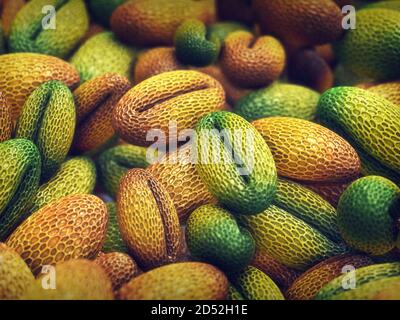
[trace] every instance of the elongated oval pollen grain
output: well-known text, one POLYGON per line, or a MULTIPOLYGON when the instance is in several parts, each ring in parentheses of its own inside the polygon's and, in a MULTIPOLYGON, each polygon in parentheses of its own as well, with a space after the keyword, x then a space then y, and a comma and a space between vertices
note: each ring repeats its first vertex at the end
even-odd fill
POLYGON ((34 213, 19 226, 11 235, 7 240, 6 244, 17 251, 35 274, 39 273, 43 265, 50 265, 58 262, 81 258, 94 258, 99 252, 103 244, 105 237, 108 218, 106 205, 98 197, 91 195, 70 195, 53 202, 34 213))
POLYGON ((145 146, 151 145, 154 141, 146 137, 150 130, 157 130, 165 135, 166 143, 169 139, 177 141, 180 130, 193 128, 199 119, 204 115, 210 112, 220 110, 225 106, 225 93, 220 84, 213 78, 197 71, 187 71, 179 70, 160 74, 147 79, 135 86, 124 95, 115 108, 113 124, 116 131, 124 140, 133 144, 145 146), (177 134, 174 130, 170 130, 171 126, 176 128, 177 134))
POLYGON ((52 80, 58 80, 64 82, 68 87, 73 88, 79 84, 80 78, 75 68, 66 62, 58 58, 51 56, 33 53, 16 53, 12 54, 5 54, 0 56, 0 89, 4 94, 11 107, 12 117, 14 123, 19 115, 22 107, 26 99, 32 92, 32 91, 43 83, 52 80))
POLYGON ((122 179, 117 196, 118 214, 118 221, 122 236, 130 251, 138 262, 140 266, 146 269, 176 261, 181 248, 181 233, 178 216, 171 198, 163 186, 149 173, 143 169, 130 169, 122 179))
POLYGON ((112 126, 112 118, 114 107, 120 99, 130 88, 130 83, 128 79, 117 74, 108 73, 92 79, 86 82, 74 91, 74 95, 77 113, 77 122, 78 124, 75 136, 74 145, 75 149, 80 152, 86 152, 100 147, 112 138, 115 132, 112 126))

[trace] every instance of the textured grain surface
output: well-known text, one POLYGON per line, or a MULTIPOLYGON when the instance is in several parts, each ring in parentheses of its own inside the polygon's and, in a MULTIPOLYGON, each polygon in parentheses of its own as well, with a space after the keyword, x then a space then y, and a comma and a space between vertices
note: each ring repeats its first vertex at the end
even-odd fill
POLYGON ((118 41, 115 37, 113 33, 106 31, 107 32, 102 32, 92 37, 81 46, 79 48, 71 58, 71 64, 75 66, 80 75, 82 83, 95 77, 103 75, 105 73, 116 73, 129 79, 131 68, 136 56, 136 52, 133 48, 126 46, 118 41))
POLYGON ((61 82, 57 81, 50 81, 41 85, 36 89, 32 93, 25 102, 19 119, 16 127, 15 134, 16 138, 22 138, 31 140, 36 144, 40 152, 42 159, 42 178, 48 178, 57 170, 66 157, 70 149, 75 131, 76 121, 76 113, 73 95, 67 86, 61 82))
POLYGON ((400 300, 400 276, 396 277, 392 277, 380 279, 373 281, 367 283, 359 287, 355 288, 355 290, 350 290, 336 295, 330 298, 336 300, 396 300, 396 301, 400 300))
POLYGON ((328 43, 339 38, 343 32, 342 25, 342 16, 340 8, 331 0, 300 0, 296 1, 278 0, 273 1, 255 0, 253 6, 256 15, 264 33, 273 33, 277 35, 288 43, 297 46, 307 46, 328 43))
POLYGON ((42 266, 79 258, 94 258, 98 253, 102 247, 105 236, 108 217, 106 205, 97 197, 90 195, 71 195, 53 202, 34 213, 19 226, 11 235, 7 240, 6 244, 18 252, 35 274, 39 273, 42 266))
POLYGON ((389 101, 379 96, 369 92, 363 89, 350 87, 336 87, 325 92, 321 97, 317 108, 318 115, 323 123, 334 130, 342 132, 350 137, 358 146, 362 148, 370 155, 386 166, 397 172, 400 172, 400 143, 400 136, 399 132, 400 124, 400 109, 389 101))
POLYGON ((175 53, 178 60, 185 64, 199 66, 199 67, 209 65, 215 62, 218 58, 221 46, 221 40, 214 34, 208 32, 207 28, 201 20, 191 19, 183 22, 176 30, 174 38, 175 48, 175 53))
POLYGON ((140 83, 127 92, 119 102, 116 107, 114 113, 114 127, 117 133, 125 140, 134 144, 147 146, 155 142, 151 139, 145 141, 149 130, 154 129, 165 134, 165 143, 170 139, 177 142, 177 137, 173 130, 169 130, 172 121, 176 124, 177 134, 179 134, 181 130, 193 128, 199 119, 204 115, 209 112, 220 110, 224 107, 225 97, 224 91, 220 84, 213 78, 197 71, 184 71, 180 70, 176 71, 167 72, 154 76, 140 83))
POLYGON ((400 216, 400 188, 388 179, 377 176, 368 176, 359 179, 354 182, 345 190, 340 199, 337 210, 338 218, 338 225, 342 236, 347 243, 354 249, 365 252, 372 255, 382 255, 394 249, 395 244, 399 231, 394 219, 400 216))
POLYGON ((400 106, 400 81, 395 81, 393 82, 389 82, 376 85, 369 88, 368 91, 372 92, 381 96, 390 101, 398 106, 400 106))
POLYGON ((281 83, 277 82, 266 88, 258 90, 247 95, 239 100, 235 105, 233 111, 250 121, 266 117, 277 116, 281 116, 299 118, 308 120, 312 120, 315 115, 318 102, 320 95, 316 92, 306 87, 290 84, 281 83))
POLYGON ((252 216, 240 216, 241 223, 250 230, 256 242, 257 248, 265 252, 274 259, 286 266, 300 270, 304 270, 325 259, 345 252, 346 250, 343 246, 332 241, 325 236, 320 232, 302 220, 273 205, 262 213, 252 216))
POLYGON ((150 174, 142 169, 131 169, 125 174, 120 183, 120 187, 117 196, 118 221, 122 236, 131 253, 140 266, 146 269, 175 261, 181 248, 181 233, 178 216, 173 203, 169 195, 163 186, 150 174))
POLYGON ((312 190, 326 200, 333 206, 336 208, 338 204, 340 197, 349 184, 357 178, 354 178, 349 181, 343 182, 301 182, 301 184, 308 188, 312 190))
POLYGON ((91 194, 94 188, 96 181, 96 170, 93 161, 85 157, 76 157, 68 160, 62 164, 59 169, 50 180, 40 186, 37 192, 31 201, 32 206, 29 207, 30 212, 34 212, 46 205, 63 197, 73 194, 91 194))
POLYGON ((320 289, 332 280, 343 274, 344 267, 353 267, 357 269, 369 265, 373 264, 373 260, 365 255, 345 254, 347 255, 342 255, 336 256, 321 262, 301 275, 300 277, 296 279, 287 291, 287 298, 290 300, 310 300, 317 294, 320 289))
POLYGON ((118 223, 116 202, 109 202, 106 204, 109 218, 108 223, 106 237, 103 245, 102 252, 106 253, 115 252, 127 253, 128 249, 123 240, 118 223))
POLYGON ((56 281, 56 289, 43 289, 43 283, 48 285, 49 280, 44 278, 49 275, 43 275, 37 279, 35 285, 29 289, 23 299, 30 300, 113 300, 112 286, 111 282, 103 268, 92 261, 81 259, 72 259, 67 261, 58 263, 55 267, 56 281))
POLYGON ((249 89, 243 88, 235 84, 225 75, 221 69, 220 65, 210 65, 210 66, 199 68, 195 68, 195 70, 205 73, 219 81, 225 90, 227 103, 234 105, 238 100, 246 95, 252 91, 249 89))
POLYGON ((397 79, 400 74, 400 11, 390 10, 383 8, 378 8, 374 9, 366 9, 357 11, 357 28, 348 32, 341 41, 338 46, 337 51, 338 57, 344 66, 357 75, 378 80, 384 80, 397 79))
POLYGON ((14 300, 21 299, 27 289, 31 286, 34 281, 34 277, 32 273, 21 257, 12 249, 0 242, 0 300, 14 300))
POLYGON ((101 254, 93 261, 101 266, 105 271, 112 283, 113 289, 114 291, 119 289, 121 286, 129 281, 140 273, 140 270, 133 259, 126 254, 118 252, 110 252, 112 253, 101 254))
POLYGON ((255 247, 254 241, 250 233, 245 229, 240 227, 233 216, 227 211, 220 207, 212 205, 204 205, 192 212, 188 220, 186 228, 186 239, 189 251, 194 257, 203 261, 214 265, 229 273, 239 271, 248 265, 254 253, 255 247))
POLYGON ((89 23, 89 18, 84 1, 82 0, 59 1, 55 0, 31 0, 18 11, 11 28, 9 46, 11 52, 32 52, 41 53, 64 58, 78 45, 88 29, 89 23), (44 21, 44 16, 50 13, 46 10, 42 12, 44 7, 49 5, 54 7, 56 12, 56 27, 45 29, 42 27, 43 23, 49 24, 50 19, 44 21))
POLYGON ((232 282, 236 289, 241 295, 244 298, 248 300, 284 300, 284 296, 278 287, 269 276, 259 269, 252 266, 248 266, 241 272, 238 275, 234 276, 232 282))
POLYGON ((122 5, 116 9, 111 18, 111 27, 114 33, 121 39, 126 42, 136 45, 145 46, 172 45, 175 30, 181 22, 187 19, 194 18, 198 19, 208 24, 214 21, 215 15, 214 0, 177 0, 173 1, 167 0, 139 0, 135 1, 130 1, 122 5))
POLYGON ((36 192, 39 184, 41 163, 39 151, 33 143, 24 139, 11 139, 0 144, 0 158, 1 156, 0 166, 0 240, 4 240, 29 214, 24 210, 31 198, 36 192))
POLYGON ((26 99, 32 91, 43 83, 52 80, 58 80, 64 82, 69 88, 79 85, 79 75, 73 66, 62 60, 55 57, 32 53, 17 53, 15 54, 6 54, 0 56, 0 89, 4 94, 11 107, 12 117, 14 121, 18 118, 22 107, 26 99))
POLYGON ((250 32, 242 31, 238 31, 231 34, 225 39, 220 59, 221 67, 228 78, 238 85, 244 87, 260 87, 271 83, 279 77, 283 71, 285 64, 286 57, 284 48, 277 38, 270 36, 263 36, 256 39, 250 32))
POLYGON ((111 196, 115 197, 118 190, 119 184, 122 177, 128 169, 137 168, 145 168, 149 165, 146 158, 147 148, 127 144, 123 144, 109 149, 100 154, 97 160, 97 165, 98 165, 100 181, 102 185, 111 196))
POLYGON ((199 174, 193 161, 194 156, 190 145, 181 148, 174 152, 168 154, 155 163, 148 167, 148 171, 165 187, 173 201, 179 217, 181 221, 185 221, 190 213, 200 206, 204 204, 216 203, 216 199, 208 190, 206 186, 201 179, 199 174))
POLYGON ((280 178, 278 180, 276 198, 275 196, 274 204, 284 210, 301 219, 310 225, 318 229, 319 231, 332 240, 340 242, 341 238, 337 225, 337 217, 336 210, 330 204, 317 194, 299 184, 280 178))
POLYGON ((86 82, 74 91, 74 95, 76 106, 78 124, 75 136, 75 141, 74 146, 77 151, 82 152, 86 152, 100 147, 113 137, 114 131, 112 124, 112 117, 114 108, 119 100, 130 88, 130 83, 128 79, 115 73, 107 73, 86 82))
POLYGON ((196 167, 202 179, 210 191, 222 204, 235 213, 248 214, 260 213, 270 205, 275 194, 277 175, 274 161, 271 152, 261 136, 248 121, 233 113, 227 112, 214 112, 207 115, 200 120, 196 127, 197 138, 197 158, 196 167))
POLYGON ((349 143, 334 132, 320 125, 305 120, 286 117, 272 117, 257 120, 252 123, 264 138, 272 152, 277 168, 279 174, 285 177, 299 180, 312 181, 342 181, 359 175, 360 165, 360 161, 356 152, 349 143))
POLYGON ((138 60, 135 66, 134 75, 134 80, 136 84, 151 77, 161 73, 171 71, 185 69, 186 67, 181 64, 177 59, 175 55, 175 49, 172 47, 156 47, 149 50, 138 56, 138 60))
MULTIPOLYGON (((359 147, 357 149, 361 162, 361 173, 363 176, 374 175, 381 176, 386 178, 390 180, 399 185, 400 185, 400 173, 384 165, 365 151, 365 150, 359 147)), ((355 145, 354 140, 353 143, 355 145)))
POLYGON ((193 262, 179 263, 167 265, 147 272, 135 278, 119 290, 119 298, 125 300, 220 300, 225 299, 228 292, 228 281, 223 273, 211 265, 203 263, 193 262))
MULTIPOLYGON (((367 284, 373 281, 386 278, 397 277, 400 275, 400 262, 394 262, 392 263, 375 264, 368 266, 362 267, 357 270, 357 287, 361 287, 362 285, 367 284)), ((319 291, 315 297, 316 300, 324 300, 332 298, 341 293, 346 292, 342 285, 343 283, 343 279, 349 275, 345 274, 338 277, 331 281, 327 284, 319 291)))
POLYGON ((280 288, 284 293, 286 290, 301 273, 278 262, 272 258, 264 251, 260 250, 256 250, 256 252, 250 265, 255 267, 262 271, 270 277, 280 288))
POLYGON ((0 142, 6 141, 6 140, 10 139, 12 134, 13 126, 11 115, 11 110, 9 104, 6 99, 4 94, 0 91, 0 142))

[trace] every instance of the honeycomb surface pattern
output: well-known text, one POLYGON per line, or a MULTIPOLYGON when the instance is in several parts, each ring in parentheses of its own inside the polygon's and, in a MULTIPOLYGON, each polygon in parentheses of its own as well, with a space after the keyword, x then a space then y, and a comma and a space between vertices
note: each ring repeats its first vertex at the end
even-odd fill
POLYGON ((250 230, 256 242, 257 249, 264 251, 274 259, 287 266, 299 270, 304 270, 325 259, 341 253, 345 253, 347 250, 343 245, 333 242, 318 231, 300 219, 273 205, 266 210, 259 214, 251 216, 241 216, 240 220, 243 225, 250 230))
POLYGON ((173 262, 177 259, 179 251, 181 247, 181 233, 178 216, 171 198, 164 188, 153 176, 143 169, 131 169, 125 174, 120 183, 120 187, 117 196, 118 221, 122 236, 132 255, 142 268, 147 269, 164 264, 173 262))
POLYGON ((361 162, 361 172, 362 176, 376 175, 384 177, 394 182, 400 186, 400 173, 395 171, 381 163, 375 158, 369 154, 362 148, 358 147, 357 149, 361 162))
POLYGON ((276 34, 290 44, 298 46, 309 46, 328 43, 338 39, 343 34, 342 23, 342 15, 341 10, 337 4, 331 0, 301 0, 297 1, 277 0, 273 1, 255 0, 253 6, 257 18, 264 33, 272 33, 276 34))
POLYGON ((379 1, 379 2, 368 4, 369 5, 365 7, 367 8, 383 8, 395 10, 400 10, 400 3, 396 1, 379 1))
POLYGON ((338 222, 339 229, 344 240, 354 249, 362 251, 372 255, 383 255, 394 249, 399 231, 395 222, 395 218, 399 215, 400 209, 400 189, 396 184, 385 178, 377 176, 368 176, 359 179, 352 183, 345 191, 341 197, 337 208, 338 222))
POLYGON ((345 34, 344 38, 339 43, 337 49, 337 55, 342 64, 353 73, 359 76, 383 81, 398 78, 400 73, 400 11, 383 8, 375 8, 373 9, 365 9, 357 11, 357 28, 345 34))
POLYGON ((177 263, 164 266, 154 269, 134 278, 127 284, 123 286, 119 292, 119 298, 125 300, 221 300, 226 298, 228 291, 228 281, 225 275, 212 265, 196 262, 187 262, 185 263, 177 263), (177 290, 177 279, 179 279, 179 290, 177 290))
POLYGON ((0 242, 0 299, 12 300, 16 300, 21 299, 26 290, 32 285, 34 281, 34 277, 32 273, 21 257, 12 249, 8 247, 4 244, 0 242))
POLYGON ((92 79, 86 82, 74 91, 74 95, 76 106, 78 124, 75 136, 75 141, 74 146, 76 150, 83 153, 97 148, 101 146, 112 138, 115 132, 112 126, 112 121, 113 109, 119 100, 130 88, 130 83, 128 79, 117 74, 108 73, 92 79))
POLYGON ((74 194, 89 194, 93 192, 96 180, 96 169, 93 161, 85 157, 75 157, 63 163, 53 177, 47 182, 40 186, 32 201, 31 202, 33 206, 29 207, 30 212, 35 212, 41 208, 63 197, 74 194))
POLYGON ((111 280, 114 291, 118 290, 122 285, 130 281, 133 277, 137 276, 141 272, 137 265, 132 258, 128 255, 123 253, 117 252, 110 252, 112 253, 100 254, 94 261, 104 269, 107 275, 111 280))
POLYGON ((400 137, 397 130, 400 126, 400 109, 389 101, 363 89, 351 87, 336 87, 325 92, 321 97, 318 107, 318 114, 322 122, 334 130, 336 126, 351 138, 369 154, 386 166, 394 170, 395 172, 400 173, 400 158, 397 156, 400 152, 400 137))
POLYGON ((114 300, 111 281, 102 267, 94 262, 84 259, 72 259, 67 261, 58 263, 55 267, 56 281, 54 290, 43 289, 42 284, 45 280, 45 275, 38 278, 35 285, 30 288, 25 295, 23 299, 32 300, 114 300))
POLYGON ((197 158, 196 167, 202 179, 210 191, 222 204, 235 213, 248 214, 260 213, 270 205, 275 195, 277 176, 275 165, 271 152, 262 137, 251 124, 241 117, 233 113, 223 111, 210 113, 201 119, 196 127, 197 137, 197 158))
POLYGON ((284 300, 284 296, 278 287, 269 276, 257 268, 252 266, 248 266, 233 279, 233 283, 235 287, 245 299, 252 300, 284 300))
POLYGON ((183 22, 176 30, 174 39, 175 47, 175 53, 178 60, 187 65, 202 66, 210 65, 216 61, 220 53, 221 43, 218 37, 212 33, 208 32, 207 28, 201 20, 191 19, 183 22))
POLYGON ((266 88, 253 92, 239 100, 236 104, 233 111, 249 121, 257 120, 261 118, 277 116, 299 118, 307 120, 312 120, 315 115, 318 102, 320 95, 315 91, 303 86, 291 84, 275 83, 266 88))
POLYGON ((43 83, 52 80, 58 80, 64 82, 68 87, 72 88, 78 85, 80 80, 78 73, 73 66, 62 60, 56 57, 32 53, 16 53, 12 54, 5 54, 0 56, 0 91, 2 91, 10 105, 13 120, 16 121, 19 115, 25 101, 32 91, 43 83))
POLYGON ((217 201, 213 195, 208 190, 206 186, 203 182, 197 170, 195 165, 192 161, 192 150, 190 146, 184 146, 175 153, 169 153, 157 162, 149 166, 148 170, 165 188, 167 190, 173 201, 179 217, 182 222, 186 221, 188 215, 200 206, 205 204, 216 203, 217 201))
POLYGON ((233 216, 227 211, 222 208, 211 205, 204 205, 193 212, 189 217, 186 228, 186 241, 191 255, 205 262, 210 263, 228 272, 233 272, 238 271, 246 267, 252 258, 255 248, 255 243, 249 231, 239 226, 233 216))
POLYGON ((6 244, 17 251, 35 274, 39 273, 43 265, 48 265, 72 259, 85 258, 94 258, 100 250, 103 244, 106 232, 108 217, 106 205, 98 198, 92 195, 70 195, 53 202, 34 213, 21 224, 11 235, 7 240, 6 244))
POLYGON ((75 66, 80 75, 82 84, 88 80, 104 74, 105 73, 116 73, 127 78, 130 78, 130 71, 136 57, 136 50, 125 45, 119 42, 111 32, 106 31, 98 34, 92 37, 83 44, 75 53, 70 60, 71 64, 75 66))
POLYGON ((263 272, 269 276, 280 288, 284 292, 292 284, 295 279, 299 277, 301 273, 294 269, 288 267, 278 262, 272 258, 264 251, 260 250, 256 250, 256 252, 250 265, 255 267, 263 272))
POLYGON ((393 82, 389 82, 376 85, 369 88, 368 91, 379 95, 390 101, 394 104, 400 107, 400 81, 397 81, 393 82))
POLYGON ((285 49, 278 39, 271 36, 263 36, 256 38, 250 32, 242 31, 238 31, 229 35, 225 40, 222 51, 220 61, 221 67, 224 72, 231 81, 242 87, 258 87, 265 86, 271 83, 275 80, 279 78, 285 66, 286 58, 285 49))
POLYGON ((342 255, 336 256, 321 262, 304 273, 294 281, 286 293, 288 299, 293 300, 311 300, 318 292, 321 289, 332 280, 343 274, 343 268, 347 266, 351 266, 357 269, 366 266, 371 265, 374 263, 372 259, 365 255, 345 254, 347 255, 342 255))
POLYGON ((25 207, 36 192, 39 184, 41 163, 39 151, 33 143, 28 140, 22 139, 12 139, 4 142, 0 143, 0 158, 1 156, 0 169, 0 240, 4 240, 28 215, 25 211, 25 207))
POLYGON ((333 206, 336 208, 338 204, 340 198, 343 193, 350 183, 356 179, 351 179, 350 181, 342 182, 325 182, 317 183, 319 182, 314 183, 310 182, 301 182, 305 187, 312 190, 326 200, 333 206))
POLYGON ((110 195, 114 197, 117 193, 120 181, 122 177, 128 169, 137 168, 145 168, 149 165, 146 158, 146 148, 127 144, 123 144, 106 150, 97 158, 97 163, 99 170, 100 181, 110 195))
POLYGON ((127 253, 128 250, 122 238, 118 223, 117 215, 117 211, 116 204, 112 202, 107 203, 107 207, 109 218, 106 237, 102 250, 102 252, 106 253, 115 252, 127 253))
POLYGON ((385 278, 374 281, 369 282, 363 285, 352 290, 340 293, 332 297, 331 299, 336 300, 400 300, 400 276, 396 277, 385 278))
POLYGON ((4 94, 0 91, 0 142, 2 142, 10 139, 12 134, 13 126, 11 115, 11 110, 7 101, 4 94))
POLYGON ((215 20, 215 0, 177 0, 173 1, 165 0, 139 0, 134 2, 130 1, 122 5, 115 10, 111 18, 111 27, 113 31, 120 39, 133 45, 146 46, 172 45, 175 30, 184 20, 193 18, 198 19, 208 24, 215 20), (133 33, 136 36, 132 37, 133 33))
POLYGON ((145 52, 138 57, 138 60, 135 66, 134 79, 136 84, 151 77, 164 72, 186 69, 186 67, 179 62, 176 57, 175 53, 175 49, 172 47, 159 47, 157 48, 153 48, 145 52))
POLYGON ((245 299, 237 289, 231 284, 229 284, 228 291, 227 299, 230 300, 245 300, 245 299))
POLYGON ((76 123, 76 114, 73 96, 69 88, 61 82, 57 81, 49 81, 36 88, 25 102, 19 119, 16 127, 15 134, 16 138, 22 138, 32 140, 37 146, 41 154, 42 160, 42 178, 49 178, 58 168, 65 159, 70 149, 74 135, 76 123))
POLYGON ((83 0, 58 1, 56 0, 33 0, 25 4, 17 14, 11 28, 9 45, 12 52, 33 52, 46 54, 63 58, 67 56, 75 47, 87 32, 89 25, 89 17, 83 0), (47 5, 51 5, 55 8, 57 17, 55 29, 43 29, 43 8, 47 5))
POLYGON ((351 145, 345 140, 334 132, 320 125, 306 120, 286 117, 272 117, 257 120, 252 123, 265 139, 274 157, 279 175, 297 180, 310 181, 340 181, 359 176, 360 166, 360 161, 357 153, 351 145))
POLYGON ((178 141, 178 136, 181 130, 193 128, 199 119, 207 113, 220 110, 225 106, 225 94, 221 85, 212 77, 196 71, 178 70, 164 73, 154 76, 140 83, 127 92, 119 102, 114 111, 114 127, 117 133, 126 141, 137 145, 147 146, 154 142, 146 138, 149 130, 157 130, 165 135, 165 141, 178 141), (176 127, 176 134, 169 127, 176 127))
MULTIPOLYGON (((399 277, 400 273, 400 263, 398 262, 375 264, 367 266, 357 269, 356 273, 357 277, 357 287, 360 287, 365 284, 381 279, 395 277, 399 277)), ((344 276, 346 278, 346 273, 334 279, 324 286, 316 295, 313 299, 320 300, 325 300, 335 296, 342 293, 346 291, 342 285, 344 276)))
POLYGON ((297 217, 319 230, 319 231, 332 240, 337 241, 342 241, 337 225, 337 216, 335 208, 331 205, 319 195, 297 183, 281 178, 278 180, 276 197, 274 201, 275 205, 297 217))

